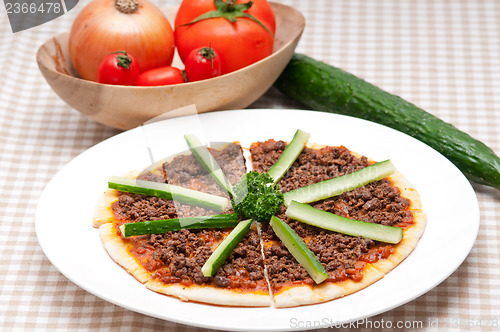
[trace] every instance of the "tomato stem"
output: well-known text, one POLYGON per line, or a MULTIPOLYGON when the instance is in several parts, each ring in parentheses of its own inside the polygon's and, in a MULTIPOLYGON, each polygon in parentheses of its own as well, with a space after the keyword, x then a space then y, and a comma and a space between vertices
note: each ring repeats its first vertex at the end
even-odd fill
POLYGON ((250 19, 265 29, 269 34, 274 35, 269 29, 256 18, 249 14, 245 12, 252 7, 253 3, 252 1, 245 3, 240 4, 236 4, 236 0, 214 0, 216 10, 210 11, 203 14, 199 16, 192 21, 188 23, 182 24, 179 26, 185 26, 190 25, 203 20, 214 18, 224 18, 232 23, 236 22, 238 18, 246 18, 250 19))
POLYGON ((204 58, 209 61, 210 61, 212 70, 214 66, 214 62, 213 59, 217 56, 214 50, 211 46, 211 43, 209 43, 209 45, 210 46, 201 48, 198 52, 201 56, 201 58, 197 61, 200 62, 204 58))
POLYGON ((124 69, 128 70, 131 64, 132 64, 132 60, 128 55, 126 51, 116 51, 118 52, 113 52, 110 54, 118 54, 116 57, 117 61, 117 65, 123 68, 124 69))
POLYGON ((211 42, 209 46, 210 47, 204 47, 199 50, 200 55, 204 58, 208 60, 211 60, 215 58, 216 56, 216 54, 214 50, 211 46, 211 42))

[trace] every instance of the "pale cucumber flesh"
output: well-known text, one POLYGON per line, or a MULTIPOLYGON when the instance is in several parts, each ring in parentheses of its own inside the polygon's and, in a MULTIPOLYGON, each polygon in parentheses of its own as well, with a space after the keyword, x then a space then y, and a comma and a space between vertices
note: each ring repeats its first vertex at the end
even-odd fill
POLYGON ((276 163, 271 167, 267 173, 273 178, 275 184, 278 182, 293 164, 304 148, 310 136, 310 134, 302 130, 298 129, 295 134, 292 140, 286 147, 282 154, 276 163))
POLYGON ((320 182, 304 187, 292 190, 284 194, 285 205, 289 205, 292 200, 303 203, 308 203, 317 201, 338 195, 352 190, 372 182, 380 180, 394 173, 396 169, 390 160, 384 160, 386 161, 379 162, 351 173, 328 180, 320 182))
POLYGON ((220 167, 217 162, 206 147, 202 145, 198 138, 194 135, 186 134, 184 136, 190 150, 195 158, 207 171, 222 189, 228 193, 232 198, 233 194, 232 186, 220 167))
POLYGON ((238 244, 245 236, 249 230, 251 225, 252 219, 248 219, 240 222, 238 224, 231 232, 219 245, 214 251, 208 259, 203 266, 201 270, 205 277, 209 277, 213 276, 216 272, 223 264, 227 258, 238 244))
POLYGON ((329 278, 329 276, 324 267, 318 259, 305 243, 291 227, 277 217, 273 216, 271 219, 270 224, 274 232, 292 255, 310 275, 314 281, 318 284, 329 278))
POLYGON ((332 213, 317 209, 307 204, 292 201, 289 205, 286 211, 286 215, 290 218, 324 229, 344 234, 358 237, 359 236, 377 241, 395 244, 399 243, 403 236, 402 228, 382 225, 363 221, 346 218, 332 213))
POLYGON ((224 211, 229 202, 227 198, 209 194, 193 190, 178 186, 157 182, 140 180, 115 176, 111 176, 108 182, 108 188, 115 189, 124 192, 153 196, 188 204, 202 207, 218 211, 224 211))

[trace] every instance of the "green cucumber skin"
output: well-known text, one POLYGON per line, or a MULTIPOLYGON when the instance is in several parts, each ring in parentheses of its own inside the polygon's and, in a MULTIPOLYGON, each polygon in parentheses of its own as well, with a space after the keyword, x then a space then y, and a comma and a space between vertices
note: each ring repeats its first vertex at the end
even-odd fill
POLYGON ((293 164, 304 148, 310 136, 310 134, 299 129, 298 129, 295 134, 291 142, 285 148, 283 153, 275 164, 271 167, 267 173, 273 178, 275 184, 278 182, 293 164), (289 160, 291 155, 293 156, 293 160, 289 160))
POLYGON ((178 231, 183 228, 189 229, 208 228, 227 228, 236 226, 238 222, 238 215, 234 214, 224 214, 212 216, 193 217, 156 220, 123 224, 120 228, 124 237, 137 236, 135 235, 158 234, 162 234, 171 231, 178 231))
POLYGON ((172 195, 170 192, 151 189, 139 187, 140 186, 132 186, 116 183, 117 182, 108 181, 108 188, 113 189, 124 192, 138 194, 146 195, 164 198, 165 199, 170 200, 172 199, 172 195))
POLYGON ((202 267, 201 271, 205 277, 212 277, 217 271, 224 263, 227 258, 241 241, 249 231, 253 219, 249 219, 240 222, 231 232, 219 245, 214 251, 207 261, 202 267))
POLYGON ((307 204, 292 201, 286 211, 286 216, 310 225, 328 230, 352 236, 360 236, 374 240, 383 242, 396 244, 400 242, 403 236, 403 230, 398 227, 387 226, 346 218, 332 213, 317 209, 307 204))
POLYGON ((207 148, 203 146, 197 137, 189 134, 185 134, 184 137, 187 144, 190 150, 194 157, 202 166, 212 177, 216 181, 220 188, 224 190, 232 197, 234 194, 232 187, 229 180, 225 175, 215 159, 207 148))
POLYGON ((301 54, 295 54, 275 84, 281 92, 311 108, 316 110, 353 116, 382 124, 405 133, 427 144, 448 158, 469 180, 495 188, 500 190, 500 159, 491 148, 462 131, 399 97, 389 93, 355 76, 340 69, 301 54))
POLYGON ((300 263, 313 279, 318 284, 326 280, 329 276, 324 267, 312 251, 307 246, 305 243, 291 227, 277 217, 273 216, 270 221, 270 225, 275 233, 295 259, 300 263))
POLYGON ((119 183, 122 180, 127 181, 136 179, 124 178, 113 176, 108 181, 108 188, 130 193, 159 197, 169 200, 173 200, 179 202, 191 205, 198 206, 216 211, 224 211, 227 206, 228 202, 225 198, 180 187, 168 184, 165 184, 165 190, 150 188, 145 188, 138 185, 131 185, 119 183), (206 198, 211 197, 221 202, 220 204, 191 197, 186 193, 191 192, 198 195, 202 195, 206 198), (186 194, 175 193, 176 190, 184 191, 186 194), (174 188, 175 190, 169 189, 170 188, 174 188), (168 191, 172 190, 172 192, 168 191))
POLYGON ((284 196, 285 205, 288 206, 292 200, 303 203, 309 203, 338 195, 365 185, 371 182, 380 180, 390 175, 396 170, 390 159, 374 164, 357 171, 333 179, 327 180, 286 192, 284 196))
POLYGON ((181 229, 180 224, 178 219, 168 219, 166 220, 158 220, 143 222, 130 223, 124 224, 120 227, 123 237, 128 237, 140 235, 153 234, 161 234, 166 233, 170 231, 178 231, 181 229))
POLYGON ((179 218, 181 228, 191 229, 208 228, 220 228, 233 227, 238 224, 238 215, 235 213, 230 213, 226 214, 222 214, 210 216, 198 217, 179 218))

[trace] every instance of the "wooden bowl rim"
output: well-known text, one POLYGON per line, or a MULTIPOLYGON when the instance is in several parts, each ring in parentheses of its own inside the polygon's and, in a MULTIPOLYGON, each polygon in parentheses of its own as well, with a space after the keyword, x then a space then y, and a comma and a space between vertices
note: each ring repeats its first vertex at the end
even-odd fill
MULTIPOLYGON (((52 37, 43 43, 39 48, 36 55, 38 65, 46 70, 56 74, 64 76, 71 80, 71 79, 78 80, 85 84, 111 87, 117 89, 137 89, 142 90, 146 89, 157 90, 168 88, 175 88, 197 86, 195 85, 212 84, 216 80, 221 80, 233 76, 238 75, 242 72, 250 70, 275 57, 293 43, 296 39, 300 37, 305 27, 305 19, 302 13, 295 8, 290 6, 274 2, 270 2, 276 16, 279 17, 276 13, 280 13, 284 10, 290 10, 294 13, 294 17, 298 20, 297 24, 298 28, 294 34, 286 34, 287 40, 281 47, 273 51, 273 53, 266 57, 252 64, 229 73, 216 77, 200 81, 190 82, 186 82, 181 84, 156 86, 139 86, 115 85, 105 84, 87 80, 82 78, 67 74, 61 72, 50 68, 41 60, 41 53, 48 43, 63 39, 68 38, 69 31, 62 32, 52 37)), ((163 12, 180 7, 178 6, 171 6, 162 8, 163 12)), ((279 18, 285 19, 289 19, 291 16, 284 15, 279 18)), ((71 62, 71 58, 66 60, 71 62)))

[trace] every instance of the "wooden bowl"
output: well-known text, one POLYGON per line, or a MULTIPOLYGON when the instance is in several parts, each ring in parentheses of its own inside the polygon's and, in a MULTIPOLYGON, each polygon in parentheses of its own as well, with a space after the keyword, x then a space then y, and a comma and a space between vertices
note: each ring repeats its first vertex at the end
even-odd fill
MULTIPOLYGON (((305 26, 305 20, 302 14, 294 8, 271 2, 276 18, 276 30, 273 54, 247 67, 212 79, 169 86, 146 87, 107 85, 81 79, 72 64, 68 49, 68 32, 57 35, 44 43, 39 49, 36 57, 41 72, 53 90, 70 106, 98 122, 119 129, 131 129, 159 116, 163 118, 188 114, 182 111, 170 112, 189 105, 195 105, 198 113, 220 110, 237 109, 245 108, 256 100, 268 90, 283 70, 291 58, 305 26)), ((164 9, 164 12, 170 23, 174 21, 178 7, 164 9)), ((179 68, 184 68, 176 53, 173 65, 179 68)))

